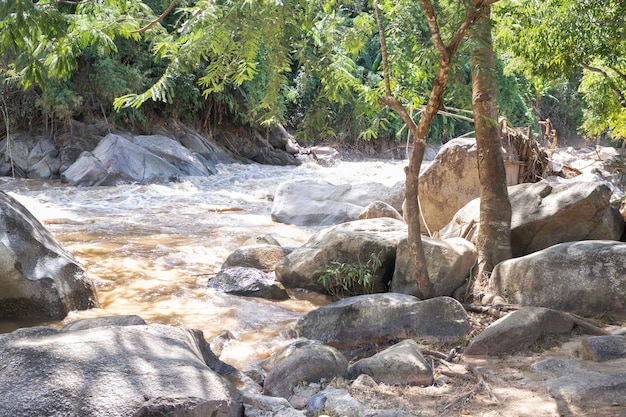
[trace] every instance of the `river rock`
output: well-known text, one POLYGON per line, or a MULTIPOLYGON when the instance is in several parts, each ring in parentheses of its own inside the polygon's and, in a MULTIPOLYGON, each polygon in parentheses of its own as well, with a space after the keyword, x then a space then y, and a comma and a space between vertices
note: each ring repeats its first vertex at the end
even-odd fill
POLYGON ((72 310, 83 310, 98 306, 96 292, 91 281, 70 253, 64 249, 39 221, 19 202, 7 194, 0 192, 0 317, 49 320, 61 320, 72 310))
POLYGON ((244 399, 245 417, 307 417, 304 413, 292 407, 286 399, 278 397, 274 397, 245 392, 244 395, 244 399))
MULTIPOLYGON (((462 238, 454 238, 443 240, 432 239, 422 236, 422 243, 426 260, 427 268, 433 291, 433 296, 452 296, 455 290, 463 285, 477 259, 477 251, 473 244, 462 238)), ((405 237, 399 242, 396 255, 395 268, 390 291, 418 296, 417 281, 408 276, 410 261, 408 249, 408 241, 405 237)))
POLYGON ((465 350, 465 354, 472 355, 497 355, 514 353, 527 349, 539 340, 542 336, 550 334, 568 334, 573 330, 574 324, 573 319, 561 312, 541 307, 528 307, 513 312, 497 320, 476 336, 465 350))
POLYGON ((117 316, 108 316, 87 318, 74 321, 67 324, 63 327, 64 330, 69 331, 76 331, 108 326, 122 326, 145 325, 147 324, 140 316, 134 315, 119 315, 117 316))
MULTIPOLYGON (((438 231, 451 221, 456 212, 467 203, 478 196, 480 191, 480 185, 477 168, 476 144, 474 139, 466 138, 458 138, 450 141, 441 147, 434 160, 419 177, 419 199, 423 217, 429 230, 438 231)), ((422 221, 422 230, 426 230, 422 221)))
MULTIPOLYGON (((329 267, 339 264, 366 264, 373 256, 377 256, 380 262, 372 272, 372 279, 371 292, 382 292, 387 290, 392 273, 396 255, 396 246, 401 239, 406 236, 406 225, 401 221, 388 218, 378 218, 376 219, 358 220, 338 225, 325 229, 314 235, 302 246, 296 249, 276 264, 276 277, 286 288, 301 288, 322 293, 333 290, 333 284, 329 284, 326 288, 320 281, 320 277, 326 273, 329 267)), ((362 293, 367 290, 357 285, 352 291, 362 293)))
POLYGON ((347 370, 348 362, 341 352, 334 348, 312 341, 305 341, 295 342, 272 356, 264 365, 268 372, 263 387, 264 394, 280 397, 287 399, 291 396, 293 388, 301 382, 318 382, 322 379, 330 380, 335 377, 343 377, 347 370))
POLYGON ((241 246, 228 256, 222 267, 224 269, 238 266, 254 268, 266 271, 273 271, 277 263, 294 250, 290 248, 284 248, 278 245, 270 244, 255 244, 241 246))
POLYGON ((357 296, 341 300, 308 312, 297 321, 296 330, 300 336, 316 340, 337 347, 354 347, 368 343, 386 342, 399 339, 420 338, 438 341, 452 341, 468 334, 470 330, 469 320, 467 314, 459 302, 449 297, 438 297, 422 301, 410 295, 394 293, 383 293, 357 296))
POLYGON ((301 226, 328 226, 358 219, 364 208, 374 201, 384 201, 399 211, 404 197, 404 188, 402 184, 390 187, 377 183, 347 184, 335 185, 323 180, 308 179, 306 180, 294 180, 281 183, 276 190, 271 215, 273 221, 301 226))
POLYGON ((382 201, 374 201, 364 208, 362 212, 359 215, 359 219, 367 219, 376 218, 387 217, 403 221, 403 216, 393 207, 389 204, 382 201))
POLYGON ((548 382, 550 395, 555 399, 565 402, 568 410, 570 405, 583 405, 587 410, 591 410, 595 407, 604 407, 613 406, 610 408, 617 410, 626 406, 626 398, 624 394, 626 390, 626 373, 621 372, 600 372, 586 368, 582 363, 574 359, 567 359, 548 358, 539 361, 532 365, 532 369, 538 372, 551 374, 556 377, 548 382))
POLYGON ((586 338, 582 342, 582 355, 583 359, 593 360, 600 362, 620 358, 626 358, 626 336, 608 335, 606 336, 594 336, 586 338))
POLYGON ((132 137, 133 143, 164 159, 180 170, 186 176, 207 176, 214 175, 217 171, 214 163, 210 162, 200 154, 193 152, 183 146, 178 141, 162 135, 141 135, 132 137))
MULTIPOLYGON (((514 257, 523 256, 562 242, 586 240, 619 240, 624 230, 624 222, 618 210, 609 205, 611 191, 607 186, 601 183, 577 182, 573 181, 561 183, 542 181, 538 183, 528 183, 512 186, 508 188, 512 208, 511 229, 511 249, 514 257)), ((441 238, 464 236, 475 243, 480 214, 479 205, 481 200, 475 199, 462 208, 448 225, 440 231, 441 238)))
MULTIPOLYGON (((20 178, 26 177, 26 173, 30 170, 29 155, 33 146, 35 141, 23 133, 11 134, 8 139, 6 138, 0 141, 0 176, 12 176, 20 178)), ((45 138, 39 138, 41 141, 45 138)))
POLYGON ((185 176, 183 172, 164 159, 133 143, 120 135, 110 134, 102 139, 92 154, 84 154, 62 174, 62 180, 73 185, 116 185, 135 182, 143 184, 150 183, 162 183, 177 180, 185 176), (102 167, 107 171, 99 178, 94 178, 94 172, 101 171, 102 167))
POLYGON ((281 283, 277 281, 272 277, 259 269, 247 267, 230 267, 221 270, 217 275, 209 280, 207 287, 216 289, 229 294, 250 297, 257 297, 275 300, 284 300, 289 298, 287 292, 281 283))
POLYGON ((503 297, 510 302, 519 304, 545 307, 573 312, 585 316, 593 316, 608 313, 619 316, 626 316, 626 243, 611 241, 582 241, 559 244, 532 254, 502 262, 495 267, 489 281, 489 291, 503 297))
POLYGON ((365 374, 370 376, 378 383, 382 383, 390 385, 416 385, 427 386, 432 384, 434 379, 432 368, 422 355, 417 344, 414 340, 409 339, 396 344, 370 357, 361 359, 352 364, 348 368, 348 378, 354 379, 360 375, 365 374))
POLYGON ((0 336, 0 347, 3 357, 0 373, 0 416, 41 416, 56 417, 75 416, 114 417, 165 415, 175 417, 201 416, 240 417, 243 412, 241 395, 228 380, 207 365, 214 357, 200 331, 161 325, 144 326, 116 326, 69 332, 44 327, 24 329, 0 336))

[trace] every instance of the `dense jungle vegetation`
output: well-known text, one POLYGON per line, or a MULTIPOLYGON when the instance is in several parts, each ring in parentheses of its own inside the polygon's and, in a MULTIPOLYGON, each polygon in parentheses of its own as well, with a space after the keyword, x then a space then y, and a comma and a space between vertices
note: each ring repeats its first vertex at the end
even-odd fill
MULTIPOLYGON (((384 94, 380 39, 372 0, 143 0, 0 0, 0 108, 3 121, 0 138, 12 131, 45 127, 51 131, 72 119, 88 122, 105 117, 108 121, 129 128, 140 128, 158 118, 173 118, 195 126, 213 127, 222 122, 249 125, 285 124, 304 143, 325 141, 355 144, 361 140, 388 139, 405 141, 407 132, 401 119, 390 108, 378 104, 377 98, 384 94)), ((549 118, 562 138, 579 134, 588 139, 622 140, 626 135, 626 1, 608 0, 502 0, 492 2, 493 35, 496 60, 499 113, 516 126, 532 126, 535 133, 540 131, 537 121, 549 118)), ((392 93, 417 118, 428 97, 437 67, 437 54, 420 1, 383 0, 379 1, 386 35, 392 93)), ((456 52, 442 110, 431 127, 428 140, 440 143, 473 130, 470 43, 469 37, 456 52)), ((463 0, 433 1, 443 38, 451 36, 454 26, 466 16, 463 0)))

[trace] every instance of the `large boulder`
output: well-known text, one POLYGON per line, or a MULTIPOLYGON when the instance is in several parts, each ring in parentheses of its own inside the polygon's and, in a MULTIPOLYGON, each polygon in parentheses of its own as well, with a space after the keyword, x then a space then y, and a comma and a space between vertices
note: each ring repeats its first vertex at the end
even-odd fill
POLYGON ((348 378, 354 379, 363 374, 369 375, 375 382, 391 385, 418 385, 427 386, 432 384, 434 379, 432 367, 422 355, 417 344, 414 340, 409 339, 396 344, 372 356, 361 359, 352 364, 348 368, 348 378))
POLYGON ((215 358, 200 331, 161 325, 142 326, 103 327, 79 331, 66 331, 40 327, 20 330, 0 336, 0 349, 3 358, 0 370, 0 416, 39 416, 60 417, 68 416, 103 417, 151 416, 192 417, 199 416, 240 417, 243 412, 242 397, 230 382, 217 372, 228 372, 230 368, 215 358))
POLYGON ((195 153, 181 145, 178 141, 162 135, 153 135, 145 136, 141 135, 132 137, 132 142, 154 154, 166 160, 177 168, 187 176, 206 176, 213 175, 217 173, 214 162, 212 163, 199 153, 195 153))
POLYGON ((562 312, 540 307, 528 307, 513 312, 497 320, 476 336, 465 350, 465 354, 474 355, 500 355, 520 352, 530 347, 542 337, 551 334, 569 334, 575 325, 572 318, 562 312))
MULTIPOLYGON (((463 285, 477 259, 477 251, 473 244, 462 238, 455 238, 440 240, 422 237, 422 242, 425 255, 428 273, 431 283, 434 297, 443 296, 452 296, 455 290, 463 285)), ((408 248, 408 241, 405 237, 398 245, 396 256, 395 268, 390 291, 418 296, 419 293, 416 280, 409 275, 410 258, 408 248)))
POLYGON ((98 306, 95 289, 91 281, 70 253, 63 249, 56 240, 34 216, 22 205, 7 194, 0 192, 0 318, 18 318, 48 320, 61 320, 72 310, 83 310, 98 306))
POLYGON ((186 175, 182 171, 164 159, 139 146, 119 135, 110 134, 101 140, 92 154, 85 153, 62 174, 62 180, 73 185, 116 185, 135 182, 143 184, 150 183, 160 183, 178 180, 186 175), (102 168, 106 169, 99 178, 94 176, 94 172, 102 171, 102 168), (95 163, 96 167, 92 168, 95 163))
POLYGON ((539 306, 568 311, 587 316, 606 314, 626 316, 626 243, 611 241, 582 241, 562 243, 526 256, 502 262, 495 267, 489 281, 489 291, 502 296, 510 302, 525 305, 539 306))
MULTIPOLYGON (((611 191, 605 184, 573 181, 561 183, 542 181, 537 183, 526 183, 509 187, 509 197, 512 207, 511 230, 511 244, 514 257, 526 255, 562 242, 586 240, 619 240, 624 230, 624 221, 618 210, 609 205, 611 191)), ((480 214, 479 205, 481 200, 475 199, 462 208, 448 225, 440 231, 441 238, 464 236, 475 243, 480 214)))
POLYGON ((440 341, 449 341, 462 338, 470 332, 469 320, 466 312, 459 302, 449 297, 440 297, 421 301, 411 295, 392 293, 355 296, 345 299, 311 311, 300 318, 296 324, 296 330, 300 336, 321 341, 332 346, 341 347, 353 347, 368 343, 377 343, 400 339, 419 338, 440 341))
MULTIPOLYGON (((276 277, 286 288, 302 288, 318 292, 332 291, 332 285, 324 286, 320 279, 332 266, 341 264, 364 265, 374 256, 379 262, 373 263, 371 291, 376 292, 386 291, 393 272, 397 244, 406 234, 406 225, 401 221, 388 218, 376 218, 345 223, 325 229, 311 237, 307 243, 292 252, 276 264, 276 277)), ((354 288, 358 292, 366 289, 354 288)))
POLYGON ((293 388, 302 382, 318 382, 322 379, 330 380, 335 377, 343 377, 347 371, 348 363, 343 354, 333 347, 310 341, 297 341, 278 352, 267 361, 265 365, 268 372, 263 385, 263 390, 266 395, 281 397, 287 399, 291 396, 293 388))
POLYGON ((390 187, 377 183, 347 184, 335 185, 323 180, 309 179, 305 180, 294 180, 281 183, 278 187, 275 194, 271 214, 273 221, 301 226, 332 225, 358 219, 364 208, 374 201, 384 201, 400 212, 404 195, 404 188, 402 184, 390 187))
POLYGON ((266 271, 270 271, 274 270, 276 264, 287 255, 292 252, 292 248, 284 248, 279 245, 271 244, 245 244, 237 249, 232 253, 228 257, 222 266, 222 269, 234 267, 247 267, 254 268, 266 271))
POLYGON ((423 216, 428 230, 437 231, 444 227, 464 205, 479 195, 480 187, 477 168, 476 146, 475 139, 467 138, 457 138, 448 142, 440 149, 432 163, 421 174, 419 180, 419 201, 423 216))

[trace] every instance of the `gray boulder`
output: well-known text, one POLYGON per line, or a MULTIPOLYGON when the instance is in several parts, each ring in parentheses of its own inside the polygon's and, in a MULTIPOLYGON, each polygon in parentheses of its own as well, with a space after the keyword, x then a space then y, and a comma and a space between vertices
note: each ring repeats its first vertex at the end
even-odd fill
POLYGON ((244 399, 245 417, 307 417, 304 413, 293 408, 286 399, 278 397, 274 397, 253 393, 246 392, 244 395, 244 399))
POLYGON ((348 368, 348 378, 354 379, 362 374, 369 375, 375 382, 391 385, 418 385, 425 386, 432 385, 434 380, 432 368, 422 355, 417 344, 414 340, 409 339, 394 345, 370 357, 361 359, 352 364, 348 368))
MULTIPOLYGON (((0 349, 3 353, 3 364, 0 370, 0 416, 47 416, 51 417, 72 416, 99 417, 156 416, 187 417, 191 416, 240 417, 243 412, 241 395, 227 379, 218 374, 218 361, 211 352, 200 331, 160 325, 145 326, 116 326, 69 332, 41 327, 20 330, 0 336, 0 349)), ((222 371, 229 368, 222 363, 222 371)))
POLYGON ((582 363, 574 359, 554 359, 550 358, 541 360, 532 365, 532 369, 538 372, 550 374, 556 377, 549 380, 549 391, 551 396, 557 400, 565 402, 568 410, 571 405, 582 406, 588 410, 592 410, 596 407, 604 407, 613 406, 624 407, 626 403, 624 394, 626 390, 626 373, 612 372, 600 372, 586 368, 582 363))
POLYGON ((532 254, 502 262, 495 267, 491 276, 488 290, 503 297, 510 302, 525 305, 538 306, 573 312, 585 316, 601 315, 607 312, 617 316, 626 315, 626 243, 611 241, 582 241, 559 244, 532 254))
POLYGON ((62 174, 62 180, 73 185, 116 185, 135 182, 143 184, 150 183, 163 183, 178 180, 186 175, 183 172, 164 159, 135 144, 119 135, 109 134, 102 139, 90 157, 86 153, 82 156, 62 174), (107 173, 98 179, 94 178, 93 173, 101 170, 103 166, 107 173), (95 162, 98 167, 90 168, 95 162), (85 173, 90 173, 89 177, 85 177, 85 173))
MULTIPOLYGON (((611 190, 603 183, 576 182, 554 183, 542 181, 538 183, 526 183, 509 187, 509 197, 512 207, 511 230, 511 246, 514 257, 526 255, 562 242, 586 240, 619 240, 624 230, 624 221, 618 210, 609 205, 611 190)), ((440 231, 441 238, 464 236, 475 243, 480 213, 479 206, 480 200, 476 199, 470 202, 455 215, 453 220, 440 231)))
POLYGON ((131 139, 133 143, 164 159, 180 170, 185 176, 208 176, 216 173, 215 165, 206 160, 202 155, 193 152, 183 146, 178 141, 162 135, 151 135, 147 136, 135 136, 131 139))
POLYGON ((326 181, 310 179, 311 180, 294 180, 282 183, 277 187, 271 213, 273 221, 301 226, 332 225, 350 221, 357 220, 365 207, 374 201, 384 201, 399 211, 404 197, 404 187, 400 184, 391 188, 379 183, 348 184, 334 185, 326 181))
POLYGON ((472 355, 495 355, 508 354, 522 351, 528 348, 538 341, 542 336, 550 334, 568 334, 573 330, 574 324, 573 319, 561 312, 541 307, 528 307, 511 313, 497 320, 476 336, 465 350, 465 354, 472 355))
POLYGON ((396 339, 420 338, 436 341, 452 341, 466 336, 471 331, 467 314, 459 302, 449 297, 440 297, 421 301, 410 295, 390 293, 357 296, 339 301, 308 312, 297 321, 296 330, 300 336, 316 340, 337 347, 353 347, 368 343, 385 342, 396 339))
POLYGON ((252 245, 245 245, 240 247, 230 254, 222 266, 223 269, 237 266, 254 268, 266 271, 273 271, 277 263, 287 255, 293 251, 289 248, 284 248, 278 245, 270 244, 254 244, 252 245))
POLYGON ((290 298, 283 286, 272 277, 259 269, 246 267, 230 267, 221 270, 217 275, 209 280, 207 287, 216 289, 229 294, 250 297, 257 297, 275 300, 284 300, 290 298))
POLYGON ((61 320, 72 310, 81 310, 97 307, 96 291, 91 281, 70 253, 63 249, 56 240, 34 216, 23 206, 7 194, 0 191, 0 317, 47 320, 61 320))
MULTIPOLYGON (((473 199, 479 196, 480 186, 477 169, 476 144, 474 139, 457 138, 450 141, 441 147, 434 160, 421 174, 419 180, 419 198, 421 210, 427 226, 433 232, 439 230, 451 221, 456 212, 473 199)), ((422 231, 425 227, 422 221, 422 231)))
POLYGON ((593 360, 599 362, 621 358, 626 358, 626 336, 608 335, 606 336, 594 336, 586 338, 582 342, 582 356, 584 359, 593 360))
MULTIPOLYGON (((422 237, 422 242, 426 259, 428 274, 432 285, 434 297, 443 296, 452 296, 455 290, 463 285, 477 259, 477 251, 473 244, 462 238, 455 238, 440 240, 422 237)), ((408 275, 410 262, 407 237, 399 242, 396 255, 395 268, 390 291, 418 296, 417 282, 408 275)))
POLYGON ((343 377, 347 371, 348 363, 343 354, 336 349, 313 341, 296 341, 271 357, 264 365, 268 372, 263 387, 264 394, 288 399, 291 395, 294 387, 303 382, 318 382, 322 379, 330 380, 335 377, 343 377))
POLYGON ((122 326, 145 325, 147 324, 140 316, 134 315, 120 315, 116 316, 111 316, 95 317, 78 320, 68 323, 62 328, 67 331, 76 331, 108 326, 122 326))
POLYGON ((387 217, 403 221, 403 216, 393 207, 389 204, 381 201, 374 201, 364 208, 362 212, 359 215, 359 219, 367 219, 376 218, 387 217))
MULTIPOLYGON (((378 218, 348 222, 325 229, 311 237, 307 243, 296 249, 276 264, 276 277, 286 288, 301 288, 322 293, 333 290, 331 283, 326 288, 320 281, 320 277, 325 274, 330 266, 340 264, 365 264, 375 255, 380 261, 372 272, 371 292, 381 292, 386 291, 393 272, 393 265, 395 261, 397 244, 406 234, 406 225, 401 221, 388 218, 378 218)), ((353 292, 362 293, 367 289, 356 286, 353 292)))

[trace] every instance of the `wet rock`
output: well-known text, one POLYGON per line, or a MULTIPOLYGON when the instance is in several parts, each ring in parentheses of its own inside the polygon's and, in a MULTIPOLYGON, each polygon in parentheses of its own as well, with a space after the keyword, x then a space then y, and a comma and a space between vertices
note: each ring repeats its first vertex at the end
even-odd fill
MULTIPOLYGON (((619 240, 624 230, 624 222, 618 210, 609 205, 610 189, 602 183, 574 182, 557 183, 542 181, 538 183, 527 183, 509 187, 509 196, 512 208, 511 229, 511 245, 514 258, 526 255, 562 242, 589 240, 619 240)), ((479 221, 479 208, 480 200, 476 199, 470 202, 457 213, 454 218, 440 233, 441 238, 456 237, 466 235, 468 239, 475 243, 479 221)))
POLYGON ((306 314, 297 321, 296 328, 299 335, 311 339, 318 340, 336 347, 353 347, 368 343, 385 342, 392 340, 414 338, 437 341, 451 341, 463 337, 469 333, 470 327, 467 314, 459 302, 451 298, 441 297, 421 301, 410 295, 390 293, 357 296, 345 299, 311 311, 306 314))
POLYGON ((222 270, 214 277, 209 280, 207 287, 216 289, 229 294, 250 297, 257 297, 275 300, 284 300, 289 298, 287 292, 281 283, 277 281, 272 277, 259 269, 246 267, 231 267, 222 270))
POLYGON ((595 336, 587 338, 582 341, 582 356, 584 359, 593 360, 599 362, 621 358, 626 358, 626 337, 613 335, 609 335, 605 336, 595 336))
MULTIPOLYGON (((473 244, 462 238, 456 238, 440 240, 422 237, 422 242, 426 259, 428 273, 432 286, 434 297, 443 296, 452 296, 455 290, 463 285, 477 259, 477 251, 473 244)), ((408 275, 410 264, 408 249, 408 241, 405 237, 398 244, 395 263, 395 267, 391 284, 391 291, 413 295, 417 296, 419 294, 416 280, 408 275)))
POLYGON ((597 406, 626 406, 626 398, 624 394, 626 390, 626 374, 594 371, 583 367, 580 362, 574 359, 544 359, 532 365, 532 370, 554 374, 557 378, 549 383, 549 392, 553 398, 563 401, 567 404, 584 405, 587 410, 597 406))
POLYGON ((268 371, 263 388, 264 394, 280 397, 287 399, 291 396, 293 388, 301 382, 318 382, 322 379, 330 380, 335 377, 341 377, 345 375, 348 365, 347 361, 341 352, 334 348, 312 341, 297 341, 271 357, 264 365, 268 371))
POLYGON ((573 320, 564 313, 542 307, 528 307, 513 312, 497 320, 476 336, 465 350, 465 354, 472 355, 498 355, 518 352, 527 349, 539 340, 542 336, 553 333, 562 334, 569 334, 574 326, 573 320))
POLYGON ((362 374, 370 375, 375 382, 391 385, 416 385, 427 386, 433 384, 433 372, 430 365, 424 358, 419 350, 417 343, 413 340, 405 340, 386 349, 370 357, 361 359, 352 364, 348 368, 348 378, 354 379, 362 374))
POLYGON ((341 154, 334 148, 326 146, 314 146, 309 149, 310 153, 313 157, 320 165, 325 166, 332 166, 337 164, 341 159, 341 154))
POLYGON ((524 305, 540 306, 572 312, 585 316, 593 316, 603 314, 608 311, 617 315, 626 315, 626 264, 624 260, 626 256, 626 243, 611 241, 582 241, 558 244, 538 252, 519 258, 504 261, 495 267, 490 279, 489 291, 504 297, 507 301, 524 305))
POLYGON ((49 320, 61 320, 72 310, 83 310, 98 306, 95 288, 91 281, 70 253, 66 251, 35 217, 17 201, 5 193, 0 192, 0 317, 49 320))
POLYGON ((146 323, 140 316, 134 315, 120 315, 116 316, 109 316, 88 318, 74 321, 67 324, 63 327, 64 330, 69 331, 77 331, 100 327, 111 326, 125 326, 146 325, 146 323))
POLYGON ((329 267, 339 264, 365 264, 374 256, 379 260, 373 268, 370 289, 355 285, 352 293, 382 292, 387 290, 392 273, 396 255, 396 246, 401 239, 406 236, 406 226, 402 221, 385 218, 352 221, 325 229, 311 237, 308 242, 288 255, 276 264, 276 277, 286 288, 301 288, 322 293, 333 290, 337 283, 328 283, 326 288, 319 278, 326 273, 329 267))
POLYGON ((381 201, 374 201, 364 208, 362 212, 359 215, 358 219, 366 219, 388 217, 394 219, 403 221, 404 220, 401 214, 393 207, 389 204, 381 201))
POLYGON ((143 184, 150 183, 164 183, 177 180, 185 176, 183 172, 170 163, 119 135, 109 134, 101 141, 91 155, 84 154, 62 174, 62 180, 73 185, 116 185, 135 182, 143 184), (103 166, 107 173, 97 180, 92 173, 99 172, 103 166), (86 173, 91 174, 85 178, 86 173), (97 166, 92 167, 93 163, 97 166))
POLYGON ((240 417, 243 412, 241 395, 229 381, 210 368, 207 364, 217 365, 200 331, 160 325, 144 326, 113 326, 70 332, 48 328, 36 328, 24 329, 0 336, 0 349, 3 353, 3 364, 0 370, 0 413, 4 416, 28 415, 32 416, 41 415, 52 417, 71 416, 201 416, 240 417))
POLYGON ((224 269, 234 267, 247 267, 254 268, 266 271, 273 271, 276 264, 293 250, 289 248, 284 248, 278 245, 270 244, 257 244, 241 246, 228 256, 222 267, 224 269))
POLYGON ((273 221, 301 226, 326 226, 356 220, 365 207, 374 201, 382 201, 388 203, 397 210, 400 210, 404 196, 404 188, 401 184, 391 187, 376 183, 348 184, 334 185, 326 181, 310 179, 311 180, 294 180, 281 183, 276 190, 271 213, 273 221))
POLYGON ((131 138, 133 143, 162 158, 167 161, 182 172, 186 176, 210 176, 217 172, 214 163, 211 163, 201 155, 193 152, 181 145, 181 143, 168 137, 161 135, 142 135, 131 138))
POLYGON ((281 246, 278 240, 273 236, 269 234, 265 234, 263 235, 259 235, 248 239, 241 245, 244 246, 267 245, 281 246))

